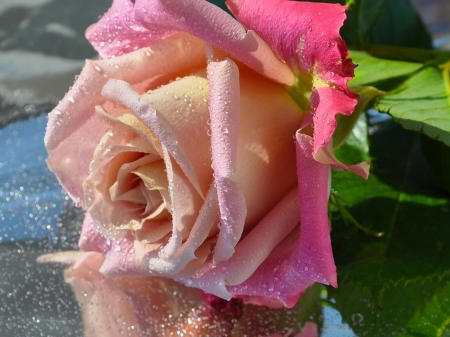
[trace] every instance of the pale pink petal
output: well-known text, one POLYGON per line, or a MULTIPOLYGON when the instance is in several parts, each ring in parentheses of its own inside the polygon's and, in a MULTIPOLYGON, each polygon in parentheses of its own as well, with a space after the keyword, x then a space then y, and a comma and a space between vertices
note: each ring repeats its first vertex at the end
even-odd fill
POLYGON ((209 97, 209 105, 211 120, 211 150, 215 184, 217 189, 220 213, 220 231, 215 249, 214 258, 215 262, 227 260, 233 255, 235 246, 240 239, 243 231, 247 210, 244 196, 239 186, 232 181, 231 177, 236 170, 237 148, 239 130, 240 100, 239 71, 237 67, 230 59, 219 62, 209 62, 208 67, 209 97))
POLYGON ((211 147, 208 122, 210 117, 208 105, 208 82, 206 78, 206 71, 202 69, 189 76, 180 78, 157 89, 146 93, 141 96, 141 99, 152 104, 162 120, 169 124, 181 148, 194 168, 202 193, 206 194, 210 186, 212 174, 210 147, 211 147))
MULTIPOLYGON (((296 187, 286 195, 266 216, 256 227, 239 242, 233 255, 229 260, 222 262, 218 264, 206 263, 203 268, 198 271, 194 278, 180 278, 179 280, 184 283, 191 286, 197 286, 205 291, 225 299, 230 299, 233 294, 258 295, 274 297, 266 294, 271 294, 269 287, 263 285, 261 290, 260 288, 254 290, 254 285, 246 286, 245 280, 254 277, 252 276, 262 263, 272 256, 272 251, 286 237, 299 222, 298 195, 296 187)), ((263 282, 283 283, 281 279, 274 281, 272 274, 264 274, 265 279, 259 279, 263 282)), ((272 269, 267 271, 270 273, 274 270, 272 269)), ((281 263, 278 259, 276 263, 281 263)))
POLYGON ((156 25, 150 30, 144 27, 137 16, 138 16, 134 9, 134 1, 128 0, 114 0, 112 5, 108 12, 103 15, 98 22, 90 26, 86 32, 86 36, 98 53, 101 58, 107 58, 113 56, 117 56, 137 50, 144 47, 149 46, 165 37, 172 35, 175 31, 163 26, 161 27, 156 25))
POLYGON ((243 238, 236 247, 236 252, 232 259, 226 264, 227 270, 225 277, 228 285, 236 285, 241 284, 249 278, 263 261, 265 261, 275 247, 288 235, 299 222, 298 198, 296 189, 293 189, 267 214, 259 224, 254 227, 252 231, 243 238))
POLYGON ((111 101, 125 105, 155 134, 164 146, 174 158, 188 178, 191 183, 200 195, 203 194, 199 184, 197 176, 190 160, 188 159, 171 127, 157 111, 151 103, 141 100, 141 96, 134 90, 129 83, 118 80, 109 80, 102 91, 102 95, 111 101))
POLYGON ((156 41, 172 34, 176 31, 182 31, 187 32, 229 53, 258 72, 278 82, 288 85, 292 85, 294 81, 294 75, 290 69, 276 57, 270 47, 252 31, 246 32, 242 25, 223 10, 212 4, 202 0, 136 0, 134 5, 130 0, 115 0, 112 8, 99 22, 89 28, 87 32, 88 38, 102 57, 117 55, 150 45, 156 41))
POLYGON ((230 177, 236 171, 237 149, 239 128, 240 108, 240 98, 239 71, 236 65, 230 59, 219 62, 209 62, 207 70, 209 87, 209 101, 211 132, 211 144, 214 173, 222 177, 230 177))
MULTIPOLYGON (((271 307, 281 307, 280 303, 287 308, 292 308, 297 302, 303 292, 315 282, 310 280, 301 266, 298 250, 299 248, 300 234, 299 225, 285 236, 283 240, 276 245, 265 260, 264 260, 247 280, 240 284, 228 287, 228 290, 237 297, 243 296, 247 303, 260 304, 267 305, 271 307)), ((297 204, 297 213, 298 211, 298 202, 297 204)))
MULTIPOLYGON (((127 191, 127 180, 136 179, 140 179, 129 171, 141 165, 152 163, 156 160, 153 155, 146 155, 140 152, 131 152, 137 149, 131 146, 125 151, 121 152, 117 155, 113 156, 109 163, 92 172, 84 182, 85 208, 95 220, 103 234, 116 238, 125 235, 124 230, 129 229, 138 229, 143 225, 137 219, 145 218, 142 211, 142 205, 133 204, 128 201, 122 202, 115 193, 121 193, 123 188, 127 191), (124 173, 127 177, 123 177, 124 173)), ((143 199, 142 192, 138 189, 135 193, 143 199)), ((151 205, 153 211, 157 209, 158 205, 151 205)), ((154 193, 161 194, 155 190, 154 193)), ((114 153, 114 148, 110 151, 114 153)))
POLYGON ((258 223, 297 183, 294 135, 300 125, 304 114, 283 87, 253 72, 242 71, 240 78, 240 108, 239 133, 237 156, 237 169, 232 177, 233 181, 237 182, 244 194, 247 205, 246 227, 252 227, 258 223), (283 176, 280 180, 280 172, 283 172, 283 176))
POLYGON ((95 225, 94 221, 89 213, 86 213, 83 223, 82 229, 80 235, 78 245, 81 251, 88 252, 88 251, 105 252, 108 250, 108 246, 106 243, 107 239, 99 232, 95 225))
POLYGON ((218 205, 217 192, 213 184, 206 197, 187 240, 181 244, 181 246, 176 252, 173 257, 165 258, 162 256, 158 256, 158 252, 152 252, 144 257, 146 263, 152 271, 164 276, 177 274, 191 261, 197 259, 196 251, 204 242, 207 238, 210 232, 212 227, 216 222, 218 211, 218 205))
POLYGON ((102 235, 98 230, 92 218, 89 213, 86 213, 79 241, 79 249, 85 252, 99 252, 105 255, 104 262, 102 259, 102 272, 111 275, 120 275, 127 272, 129 275, 137 274, 143 275, 148 274, 148 269, 144 266, 136 255, 134 248, 134 237, 130 234, 119 240, 110 239, 102 235))
MULTIPOLYGON (((163 157, 165 162, 168 180, 169 184, 168 188, 172 204, 172 236, 162 249, 158 252, 158 256, 165 260, 173 258, 179 249, 182 242, 188 238, 191 230, 194 225, 200 209, 204 201, 195 191, 192 185, 186 179, 183 172, 175 161, 173 162, 167 150, 163 146, 163 157)), ((149 265, 150 270, 153 267, 149 265)))
POLYGON ((274 80, 292 86, 295 77, 288 67, 275 56, 270 48, 253 32, 247 32, 241 24, 220 8, 204 0, 186 0, 182 1, 172 0, 136 0, 136 9, 149 31, 155 26, 165 25, 168 30, 173 29, 187 32, 227 52, 258 72, 274 80))
POLYGON ((57 176, 61 184, 69 194, 78 204, 83 205, 83 192, 82 183, 89 173, 89 165, 95 149, 101 138, 109 127, 95 111, 95 106, 104 104, 105 98, 101 95, 101 91, 109 78, 121 79, 130 83, 137 87, 145 83, 148 90, 160 85, 162 80, 168 80, 184 74, 205 64, 206 60, 201 41, 185 34, 179 34, 157 43, 150 48, 145 48, 124 56, 108 60, 96 61, 88 61, 72 87, 63 99, 49 115, 49 120, 45 137, 45 143, 49 156, 47 160, 48 166, 57 176))
MULTIPOLYGON (((78 206, 84 206, 84 199, 83 182, 88 175, 89 171, 89 165, 96 147, 103 134, 107 131, 107 126, 96 116, 94 106, 90 107, 86 107, 82 105, 80 110, 77 105, 68 106, 67 103, 71 96, 66 95, 62 102, 49 114, 49 119, 46 132, 46 146, 48 153, 48 157, 46 161, 49 168, 57 177, 61 185, 78 206), (84 116, 83 120, 78 119, 84 116)), ((85 95, 77 95, 78 99, 85 95)))
POLYGON ((103 252, 105 256, 105 260, 100 268, 100 272, 105 275, 112 276, 152 275, 139 257, 135 249, 135 238, 129 231, 125 237, 118 239, 105 239, 106 250, 103 252))
POLYGON ((244 227, 247 211, 245 198, 241 189, 238 184, 228 178, 215 177, 215 182, 217 190, 220 213, 220 229, 214 253, 214 262, 216 263, 227 260, 234 254, 236 245, 240 240, 244 227))

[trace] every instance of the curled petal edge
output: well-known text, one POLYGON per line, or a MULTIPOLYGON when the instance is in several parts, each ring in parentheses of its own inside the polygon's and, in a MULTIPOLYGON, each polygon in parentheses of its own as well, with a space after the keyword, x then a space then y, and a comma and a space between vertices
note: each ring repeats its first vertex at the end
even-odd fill
POLYGON ((216 263, 227 260, 233 255, 235 246, 240 240, 244 227, 247 211, 245 198, 239 186, 231 179, 236 170, 237 152, 240 111, 240 96, 239 73, 238 67, 230 59, 219 62, 209 62, 207 69, 207 75, 209 86, 209 105, 211 125, 211 141, 212 163, 214 171, 214 182, 217 188, 220 216, 220 230, 213 258, 216 263))

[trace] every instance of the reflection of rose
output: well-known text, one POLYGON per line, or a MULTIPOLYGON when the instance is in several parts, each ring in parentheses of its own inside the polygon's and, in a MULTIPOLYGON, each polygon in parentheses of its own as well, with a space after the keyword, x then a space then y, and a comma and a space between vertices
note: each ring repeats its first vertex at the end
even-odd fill
MULTIPOLYGON (((246 31, 241 24, 216 7, 201 0, 174 1, 170 0, 115 0, 111 9, 99 22, 88 29, 87 36, 105 60, 88 62, 72 88, 51 114, 46 139, 49 156, 48 163, 70 195, 88 211, 80 241, 81 249, 105 252, 106 258, 100 270, 106 274, 145 274, 166 276, 226 299, 237 296, 250 303, 293 306, 302 292, 315 281, 336 285, 336 277, 329 236, 327 210, 330 165, 348 169, 333 157, 330 140, 336 126, 335 113, 350 114, 356 102, 355 95, 348 91, 347 82, 353 75, 353 66, 338 32, 344 18, 344 9, 340 5, 295 3, 280 0, 266 1, 234 0, 229 3, 230 8, 243 25, 254 30, 246 31)), ((359 166, 351 166, 361 176, 367 173, 359 166)))
POLYGON ((112 278, 105 277, 98 271, 104 260, 103 254, 97 252, 79 253, 75 255, 71 252, 44 255, 38 259, 42 262, 54 262, 75 263, 64 272, 65 281, 70 284, 82 311, 85 337, 112 337, 175 336, 182 332, 184 336, 268 336, 281 336, 280 332, 286 336, 309 337, 318 336, 317 326, 309 321, 302 327, 300 316, 308 316, 300 311, 309 308, 297 306, 292 309, 276 309, 242 304, 241 300, 236 299, 228 302, 211 295, 203 294, 167 278, 143 276, 112 278), (304 331, 297 335, 293 333, 301 330, 304 331))

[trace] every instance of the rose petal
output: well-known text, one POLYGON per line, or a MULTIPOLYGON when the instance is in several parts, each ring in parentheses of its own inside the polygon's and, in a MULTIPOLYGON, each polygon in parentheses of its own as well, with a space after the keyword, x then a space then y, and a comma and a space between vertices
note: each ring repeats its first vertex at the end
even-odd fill
POLYGON ((106 239, 107 250, 104 252, 105 256, 105 260, 101 266, 100 271, 103 275, 114 277, 114 276, 135 275, 153 275, 142 262, 135 248, 135 238, 129 231, 126 236, 120 239, 106 239))
POLYGON ((331 165, 334 169, 339 170, 349 170, 359 175, 365 179, 367 179, 369 174, 370 166, 368 163, 364 162, 359 163, 355 165, 346 165, 340 162, 335 156, 333 152, 333 143, 331 142, 325 147, 319 147, 317 151, 314 156, 314 159, 321 163, 331 165))
POLYGON ((297 337, 319 337, 319 333, 318 328, 316 323, 308 321, 309 322, 306 322, 302 330, 302 332, 294 335, 294 332, 291 333, 289 332, 283 336, 282 335, 278 333, 272 334, 265 337, 290 337, 288 336, 297 337))
MULTIPOLYGON (((232 293, 239 294, 253 294, 251 288, 241 284, 248 279, 271 254, 272 250, 288 235, 299 221, 298 206, 298 197, 297 190, 293 189, 286 197, 282 199, 278 205, 274 207, 258 225, 237 244, 236 250, 232 257, 228 260, 218 264, 206 263, 202 268, 198 270, 194 278, 180 278, 179 280, 187 285, 201 287, 205 291, 225 299, 231 299, 232 293), (238 285, 227 289, 226 285, 238 285)), ((265 295, 268 290, 267 288, 261 293, 265 295)), ((266 280, 273 278, 265 275, 266 280)))
POLYGON ((252 31, 246 32, 242 25, 220 8, 206 1, 200 0, 185 0, 181 2, 172 0, 137 0, 134 5, 128 0, 115 0, 110 11, 95 24, 90 27, 87 32, 87 37, 102 57, 117 55, 149 45, 178 31, 187 32, 229 53, 260 73, 278 82, 288 85, 292 85, 294 81, 294 76, 291 70, 277 58, 267 44, 252 31))
POLYGON ((84 183, 84 189, 86 201, 85 204, 86 209, 96 221, 97 225, 104 235, 116 237, 121 237, 125 234, 120 232, 119 228, 130 229, 126 225, 131 222, 136 223, 136 215, 128 209, 127 204, 120 201, 114 200, 115 184, 118 175, 121 171, 121 169, 126 171, 129 166, 133 167, 142 163, 146 163, 153 160, 153 158, 141 158, 144 154, 137 152, 121 152, 114 156, 110 162, 88 176, 84 183), (132 163, 124 166, 123 163, 132 163))
POLYGON ((83 206, 83 191, 82 184, 89 171, 89 165, 96 146, 106 131, 108 127, 95 111, 95 106, 104 104, 105 100, 100 94, 103 87, 110 77, 127 81, 138 87, 140 83, 146 83, 147 89, 160 84, 161 79, 174 78, 185 74, 205 64, 206 61, 202 41, 186 34, 178 34, 154 44, 151 48, 145 48, 124 56, 108 60, 94 61, 88 61, 72 87, 64 98, 50 114, 45 137, 45 144, 49 155, 47 162, 50 169, 55 173, 63 187, 76 202, 83 206))
MULTIPOLYGON (((112 129, 103 136, 95 151, 90 166, 90 173, 83 183, 85 202, 85 207, 95 219, 102 233, 117 238, 125 235, 124 229, 139 229, 147 219, 151 218, 151 214, 142 214, 143 205, 134 204, 126 201, 122 202, 118 199, 124 199, 124 192, 137 194, 139 198, 144 198, 150 193, 156 193, 147 191, 141 192, 139 186, 133 188, 134 192, 128 190, 136 184, 137 175, 130 172, 141 166, 158 161, 162 161, 159 152, 157 141, 145 125, 132 115, 128 113, 117 118, 107 114, 103 109, 97 107, 97 111, 102 118, 112 125, 112 129)), ((168 194, 160 189, 166 207, 170 210, 171 206, 168 194)), ((145 208, 153 206, 147 203, 145 208)))
POLYGON ((296 189, 293 189, 283 198, 249 234, 240 242, 236 248, 236 253, 232 260, 227 264, 226 281, 228 285, 239 285, 248 279, 270 254, 275 247, 286 237, 299 222, 298 198, 296 189), (258 245, 258 249, 254 248, 258 245))
POLYGON ((193 187, 186 179, 183 172, 175 162, 173 162, 167 150, 163 147, 163 151, 169 185, 168 187, 172 205, 172 236, 162 249, 158 252, 158 256, 165 260, 171 259, 177 252, 182 242, 188 238, 191 230, 194 225, 203 201, 193 188, 193 187))
POLYGON ((138 183, 136 186, 136 181, 140 181, 140 176, 143 173, 137 173, 144 170, 145 173, 145 168, 153 174, 153 183, 150 190, 163 189, 167 187, 166 176, 164 170, 164 162, 159 157, 156 161, 153 156, 144 156, 136 160, 122 164, 116 175, 117 179, 113 185, 109 189, 109 193, 112 201, 129 201, 133 203, 144 204, 146 200, 144 196, 141 192, 138 183))
POLYGON ((172 128, 156 110, 152 104, 141 100, 141 96, 126 82, 118 80, 109 80, 102 91, 102 95, 108 99, 115 102, 120 103, 128 107, 158 138, 160 142, 164 145, 180 166, 188 178, 191 183, 200 195, 203 194, 198 181, 197 176, 190 160, 188 158, 183 150, 182 146, 172 128))
POLYGON ((314 282, 307 279, 304 274, 304 270, 299 268, 298 249, 300 238, 300 233, 299 226, 296 227, 291 231, 275 246, 267 257, 247 280, 240 284, 228 287, 229 291, 238 297, 242 295, 246 298, 248 303, 262 303, 271 307, 279 307, 283 306, 290 308, 296 304, 302 292, 314 282), (257 302, 250 301, 252 296, 256 297, 257 302))
POLYGON ((82 229, 80 234, 80 238, 78 244, 80 250, 86 252, 90 251, 103 252, 109 248, 106 244, 106 239, 97 229, 93 219, 89 213, 86 213, 83 223, 82 229))
POLYGON ((236 65, 231 60, 227 59, 220 62, 209 62, 207 68, 209 88, 209 104, 211 123, 211 147, 214 171, 215 175, 226 178, 230 178, 236 170, 237 148, 239 128, 240 104, 239 71, 236 65))
POLYGON ((369 172, 369 165, 365 163, 354 165, 346 166, 336 159, 333 153, 332 141, 332 137, 337 125, 336 118, 337 113, 348 116, 352 114, 356 103, 355 99, 342 91, 328 87, 322 87, 315 90, 311 95, 311 104, 313 108, 314 136, 314 149, 313 147, 314 158, 321 163, 333 165, 334 167, 345 170, 350 170, 367 179, 369 172))
POLYGON ((245 198, 240 187, 233 181, 227 178, 216 177, 215 182, 217 190, 220 213, 220 230, 214 253, 214 262, 217 263, 228 260, 234 254, 236 245, 241 237, 244 227, 247 211, 245 198))
POLYGON ((151 103, 155 108, 159 116, 169 124, 178 142, 178 146, 183 150, 195 171, 202 193, 206 194, 211 183, 212 167, 211 169, 210 140, 208 134, 209 127, 208 124, 209 115, 208 102, 208 83, 203 70, 197 72, 193 75, 182 78, 168 84, 156 90, 147 93, 141 96, 143 100, 151 103))
POLYGON ((235 246, 240 239, 242 234, 247 213, 245 199, 241 190, 230 178, 236 170, 237 150, 239 127, 240 105, 239 72, 237 66, 228 59, 221 62, 209 62, 208 67, 209 97, 209 105, 211 120, 211 149, 215 183, 217 189, 220 214, 220 231, 215 249, 214 258, 215 262, 225 261, 233 255, 235 246))
POLYGON ((241 70, 242 76, 240 76, 240 102, 241 110, 239 123, 240 127, 237 156, 237 169, 232 178, 241 188, 244 194, 247 205, 246 227, 250 228, 258 223, 297 183, 295 156, 295 145, 293 141, 293 136, 300 125, 304 114, 298 106, 286 92, 283 87, 253 72, 241 70), (279 177, 282 170, 283 176, 279 177))
POLYGON ((315 282, 337 286, 336 269, 333 258, 329 231, 328 208, 328 200, 330 169, 329 165, 319 163, 312 158, 313 140, 309 136, 297 133, 297 164, 299 180, 298 191, 300 206, 301 231, 294 230, 278 245, 251 276, 244 282, 228 289, 235 294, 263 296, 280 300, 287 307, 294 306, 303 291, 315 282))
POLYGON ((173 257, 165 258, 162 256, 157 256, 157 251, 153 254, 147 254, 144 259, 151 270, 162 275, 173 275, 180 272, 189 262, 197 258, 196 251, 204 242, 207 238, 213 226, 216 222, 218 210, 218 205, 217 192, 213 184, 208 192, 204 202, 197 217, 194 225, 187 239, 177 251, 173 257))
POLYGON ((297 149, 297 169, 299 180, 300 212, 301 214, 301 234, 298 252, 298 264, 295 269, 303 271, 303 277, 314 282, 319 282, 330 285, 337 287, 336 268, 333 257, 331 244, 328 214, 328 200, 330 188, 330 166, 316 161, 312 156, 312 138, 300 133, 296 133, 297 149))
POLYGON ((148 29, 155 26, 164 25, 169 29, 175 29, 187 32, 229 53, 260 73, 276 81, 289 85, 293 84, 294 76, 290 69, 277 58, 269 47, 253 32, 246 32, 242 25, 220 8, 206 1, 200 0, 185 0, 181 2, 172 0, 137 0, 136 9, 148 29), (153 13, 153 15, 146 14, 153 13))
POLYGON ((150 31, 141 24, 137 14, 134 10, 134 1, 128 0, 114 0, 111 7, 100 19, 97 23, 90 26, 85 33, 86 37, 97 51, 101 58, 107 58, 113 56, 117 56, 137 50, 144 47, 149 46, 165 37, 175 34, 175 30, 167 30, 166 27, 159 27, 155 25, 150 31))
POLYGON ((68 264, 72 264, 74 263, 80 258, 83 253, 79 251, 61 251, 63 252, 52 253, 41 255, 35 260, 39 263, 53 263, 68 264))
MULTIPOLYGON (((346 7, 336 4, 299 2, 282 0, 267 1, 261 0, 228 0, 227 4, 238 20, 258 33, 278 55, 292 67, 301 73, 300 80, 306 81, 312 88, 311 105, 314 116, 314 154, 317 161, 320 157, 316 153, 328 145, 336 128, 335 114, 349 115, 353 112, 358 96, 348 90, 347 83, 354 75, 353 71, 355 67, 348 57, 348 51, 343 40, 339 35, 339 31, 346 17, 345 13, 346 7)), ((354 166, 347 167, 335 159, 332 163, 341 168, 350 169, 363 176, 367 176, 365 168, 354 166)))
POLYGON ((124 272, 131 274, 143 275, 148 274, 148 270, 141 262, 137 256, 134 247, 134 238, 132 235, 128 235, 121 239, 117 240, 111 239, 104 236, 99 232, 92 218, 89 213, 86 213, 78 245, 79 245, 81 251, 88 252, 100 252, 105 254, 105 258, 102 262, 102 270, 105 274, 112 275, 120 275, 124 272))
POLYGON ((290 67, 298 70, 304 74, 311 74, 313 71, 325 81, 329 81, 333 84, 340 87, 346 87, 347 81, 353 77, 353 67, 350 60, 343 62, 348 54, 344 41, 339 35, 339 31, 346 17, 345 13, 346 7, 336 4, 300 2, 281 0, 266 1, 262 0, 228 0, 227 5, 238 20, 246 27, 255 31, 290 67))

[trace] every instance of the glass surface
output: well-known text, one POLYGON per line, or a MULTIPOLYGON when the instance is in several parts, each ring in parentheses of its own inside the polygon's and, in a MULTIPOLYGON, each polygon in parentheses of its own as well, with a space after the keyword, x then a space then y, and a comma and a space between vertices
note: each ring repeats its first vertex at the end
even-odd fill
POLYGON ((93 58, 96 54, 84 37, 84 29, 109 7, 110 0, 97 1, 1 0, 0 5, 0 227, 0 337, 21 336, 84 336, 80 310, 69 286, 64 282, 63 271, 67 265, 37 263, 36 259, 43 254, 64 250, 76 250, 83 213, 75 207, 62 190, 53 174, 48 170, 45 161, 47 155, 43 142, 47 119, 46 115, 64 94, 71 84, 84 63, 84 58, 93 58))

